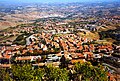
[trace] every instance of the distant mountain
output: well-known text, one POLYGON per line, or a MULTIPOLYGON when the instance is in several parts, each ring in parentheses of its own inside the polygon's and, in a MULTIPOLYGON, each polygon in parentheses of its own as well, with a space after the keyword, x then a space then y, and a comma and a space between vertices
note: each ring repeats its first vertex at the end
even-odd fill
POLYGON ((68 3, 77 2, 114 2, 115 1, 120 2, 120 0, 1 0, 0 3, 2 2, 12 4, 26 3, 37 3, 35 2, 44 3, 65 3, 68 2, 66 3, 70 2, 68 3))

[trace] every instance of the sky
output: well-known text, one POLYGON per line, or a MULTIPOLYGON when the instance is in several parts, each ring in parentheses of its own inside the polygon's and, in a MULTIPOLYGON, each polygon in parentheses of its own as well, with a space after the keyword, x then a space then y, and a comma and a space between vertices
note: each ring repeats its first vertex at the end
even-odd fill
POLYGON ((10 2, 14 3, 19 2, 31 3, 34 2, 47 3, 63 3, 70 2, 68 3, 75 2, 102 2, 100 1, 105 2, 103 1, 107 2, 106 1, 108 2, 113 1, 120 1, 118 0, 0 0, 0 2, 10 2))

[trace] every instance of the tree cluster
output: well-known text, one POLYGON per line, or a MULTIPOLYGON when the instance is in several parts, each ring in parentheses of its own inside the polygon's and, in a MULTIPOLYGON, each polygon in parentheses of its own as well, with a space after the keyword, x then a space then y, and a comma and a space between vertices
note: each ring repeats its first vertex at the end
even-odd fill
POLYGON ((10 70, 6 69, 0 69, 1 74, 0 75, 0 80, 3 81, 108 81, 107 74, 107 73, 102 66, 94 66, 90 64, 92 63, 86 63, 82 64, 80 63, 76 63, 73 67, 68 69, 69 68, 65 69, 67 68, 61 68, 55 67, 51 65, 42 67, 41 69, 40 67, 34 68, 36 67, 29 64, 22 64, 12 65, 10 70))

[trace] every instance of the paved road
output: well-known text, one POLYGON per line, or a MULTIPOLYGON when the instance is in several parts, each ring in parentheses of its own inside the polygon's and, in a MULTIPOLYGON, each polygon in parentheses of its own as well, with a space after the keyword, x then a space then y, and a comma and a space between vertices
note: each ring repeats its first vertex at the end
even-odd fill
POLYGON ((120 74, 120 68, 117 68, 111 65, 106 63, 102 63, 102 64, 111 68, 116 71, 116 72, 120 74))

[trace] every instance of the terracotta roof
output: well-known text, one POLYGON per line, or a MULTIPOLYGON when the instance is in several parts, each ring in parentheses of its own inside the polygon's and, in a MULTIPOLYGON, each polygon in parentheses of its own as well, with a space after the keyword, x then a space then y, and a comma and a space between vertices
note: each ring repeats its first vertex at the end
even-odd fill
POLYGON ((93 55, 93 53, 91 52, 83 52, 83 54, 93 55))
POLYGON ((16 57, 16 60, 31 60, 32 58, 32 56, 28 56, 24 57, 16 57))
POLYGON ((72 58, 71 63, 81 62, 79 63, 84 63, 84 61, 85 60, 81 59, 74 60, 72 58))
POLYGON ((27 51, 28 50, 22 50, 22 54, 25 54, 27 51))
POLYGON ((29 50, 30 53, 33 53, 33 50, 29 50))
POLYGON ((84 57, 84 55, 80 53, 76 53, 76 55, 78 55, 80 57, 84 57))
POLYGON ((79 46, 78 50, 82 50, 83 48, 83 46, 79 46))
POLYGON ((8 64, 0 64, 0 67, 4 68, 8 68, 12 65, 8 64))

